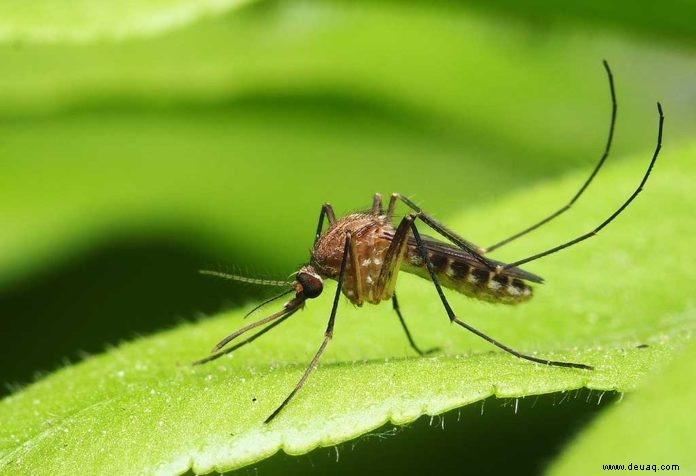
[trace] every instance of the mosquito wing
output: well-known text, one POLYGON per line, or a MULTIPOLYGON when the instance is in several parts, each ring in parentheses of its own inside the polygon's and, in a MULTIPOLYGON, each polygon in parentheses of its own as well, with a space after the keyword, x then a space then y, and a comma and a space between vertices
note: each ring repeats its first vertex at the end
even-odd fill
MULTIPOLYGON (((455 245, 440 241, 432 237, 425 235, 420 235, 427 250, 452 256, 467 263, 474 268, 483 268, 482 264, 476 258, 466 251, 461 249, 455 245)), ((543 283, 543 279, 539 276, 516 267, 505 269, 505 274, 514 278, 518 278, 524 280, 537 283, 543 283)), ((483 257, 493 267, 500 265, 503 266, 505 263, 483 257)), ((409 246, 416 246, 415 238, 409 236, 409 246)))

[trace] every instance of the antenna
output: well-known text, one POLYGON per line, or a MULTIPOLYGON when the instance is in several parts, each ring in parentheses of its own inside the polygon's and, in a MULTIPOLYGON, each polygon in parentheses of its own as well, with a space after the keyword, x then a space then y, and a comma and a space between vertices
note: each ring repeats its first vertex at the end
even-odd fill
POLYGON ((205 275, 213 276, 229 280, 258 285, 282 287, 293 286, 294 283, 289 281, 275 280, 249 277, 209 270, 199 270, 199 273, 205 275))

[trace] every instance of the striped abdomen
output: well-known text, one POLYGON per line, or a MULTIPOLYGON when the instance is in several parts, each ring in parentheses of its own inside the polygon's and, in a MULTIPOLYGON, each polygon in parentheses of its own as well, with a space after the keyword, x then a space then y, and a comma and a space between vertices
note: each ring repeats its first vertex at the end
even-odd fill
MULTIPOLYGON (((504 272, 497 275, 472 259, 468 259, 438 250, 434 250, 428 247, 427 251, 429 260, 442 285, 471 297, 491 302, 509 304, 515 304, 529 300, 532 296, 532 288, 521 279, 504 272)), ((406 255, 400 269, 430 280, 430 276, 415 245, 409 245, 406 255)))

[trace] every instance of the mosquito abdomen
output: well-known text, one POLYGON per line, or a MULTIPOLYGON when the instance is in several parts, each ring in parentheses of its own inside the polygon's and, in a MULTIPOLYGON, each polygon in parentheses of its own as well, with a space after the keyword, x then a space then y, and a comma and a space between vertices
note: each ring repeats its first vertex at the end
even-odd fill
MULTIPOLYGON (((510 276, 504 272, 497 274, 487 269, 446 254, 432 250, 428 250, 428 258, 442 285, 471 297, 491 302, 507 304, 516 304, 529 300, 533 295, 531 287, 520 279, 510 276)), ((406 256, 401 266, 401 270, 430 280, 430 276, 417 249, 410 245, 406 256)))

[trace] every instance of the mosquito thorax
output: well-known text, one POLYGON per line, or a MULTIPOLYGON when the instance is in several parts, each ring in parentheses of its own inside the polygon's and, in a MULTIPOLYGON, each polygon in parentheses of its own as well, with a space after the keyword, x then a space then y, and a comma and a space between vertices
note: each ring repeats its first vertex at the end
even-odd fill
POLYGON ((296 276, 295 288, 298 294, 301 294, 307 298, 316 298, 323 292, 323 281, 319 274, 310 266, 305 266, 299 270, 296 276))

